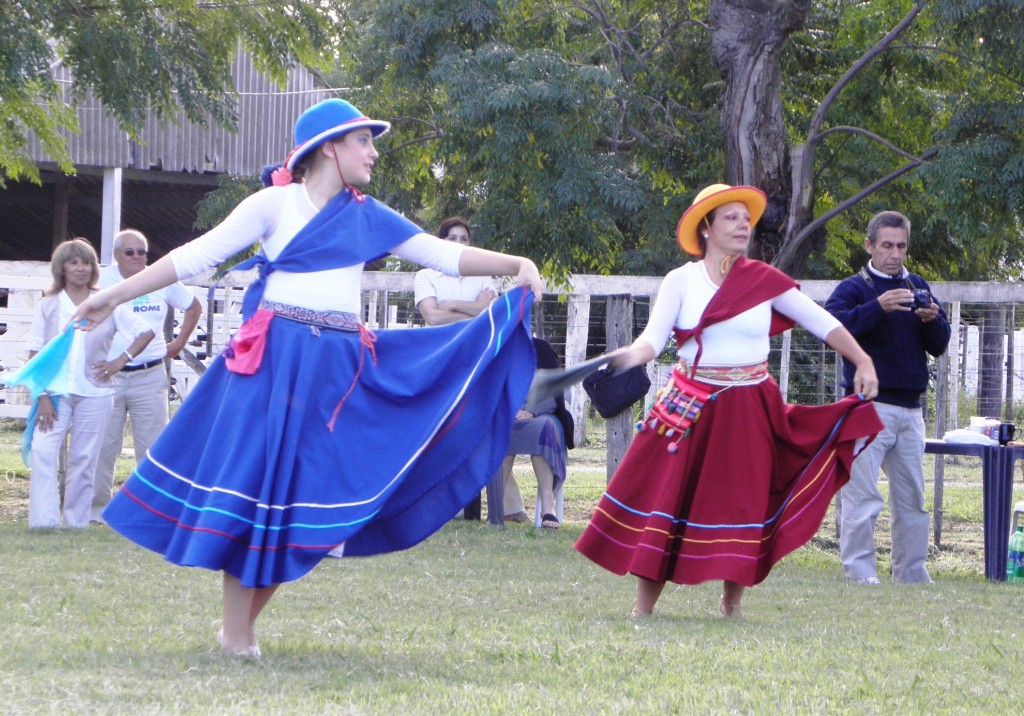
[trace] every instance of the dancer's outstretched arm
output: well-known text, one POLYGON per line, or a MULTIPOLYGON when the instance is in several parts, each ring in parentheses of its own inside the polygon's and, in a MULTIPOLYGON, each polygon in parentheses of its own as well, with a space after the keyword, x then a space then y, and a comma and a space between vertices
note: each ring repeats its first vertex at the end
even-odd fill
POLYGON ((544 283, 534 262, 527 258, 495 252, 474 247, 465 247, 459 259, 459 273, 464 276, 516 276, 516 285, 529 287, 538 300, 544 289, 544 283))
POLYGON ((90 330, 98 325, 109 316, 118 305, 165 287, 177 281, 177 274, 171 258, 165 256, 139 273, 124 280, 89 297, 79 305, 72 321, 84 319, 88 322, 82 330, 90 330))

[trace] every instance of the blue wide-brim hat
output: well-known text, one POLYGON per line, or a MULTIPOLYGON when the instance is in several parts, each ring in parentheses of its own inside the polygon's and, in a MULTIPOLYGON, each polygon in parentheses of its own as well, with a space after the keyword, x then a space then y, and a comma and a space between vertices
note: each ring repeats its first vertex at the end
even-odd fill
POLYGON ((380 136, 389 130, 391 126, 389 122, 367 118, 349 102, 336 98, 322 101, 304 111, 297 120, 294 129, 295 147, 286 159, 286 167, 290 172, 301 158, 324 142, 341 136, 354 130, 365 127, 370 129, 374 137, 380 136))

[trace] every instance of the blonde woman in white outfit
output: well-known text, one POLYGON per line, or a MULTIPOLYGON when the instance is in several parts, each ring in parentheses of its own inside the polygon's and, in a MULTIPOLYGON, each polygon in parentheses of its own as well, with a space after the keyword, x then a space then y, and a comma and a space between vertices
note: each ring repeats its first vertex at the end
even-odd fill
MULTIPOLYGON (((110 413, 113 391, 109 381, 123 365, 144 349, 155 335, 142 320, 133 318, 129 311, 120 309, 114 312, 114 319, 97 330, 87 333, 76 331, 69 358, 69 396, 40 395, 31 445, 31 471, 28 523, 30 528, 68 527, 83 528, 89 525, 96 465, 100 445, 110 413), (57 476, 58 452, 69 429, 71 433, 62 517, 57 476), (126 350, 113 360, 105 360, 115 332, 126 336, 130 342, 126 350)), ((50 264, 54 282, 38 305, 28 339, 29 355, 33 356, 64 330, 80 304, 93 292, 99 275, 96 252, 86 240, 78 238, 61 244, 55 250, 50 264)))

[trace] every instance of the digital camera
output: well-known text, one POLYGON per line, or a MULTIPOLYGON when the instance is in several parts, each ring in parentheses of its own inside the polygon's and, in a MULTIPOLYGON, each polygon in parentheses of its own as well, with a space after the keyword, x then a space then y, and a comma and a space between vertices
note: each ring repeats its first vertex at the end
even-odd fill
POLYGON ((930 292, 926 289, 913 289, 913 308, 928 308, 932 302, 930 292))

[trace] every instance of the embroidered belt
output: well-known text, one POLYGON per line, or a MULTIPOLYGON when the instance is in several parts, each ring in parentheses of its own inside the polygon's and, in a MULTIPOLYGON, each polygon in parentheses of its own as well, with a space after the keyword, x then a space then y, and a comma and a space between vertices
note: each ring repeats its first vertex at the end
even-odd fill
POLYGON ((146 370, 161 365, 164 361, 164 359, 153 359, 153 360, 137 365, 126 365, 120 369, 120 372, 132 372, 146 370))
POLYGON ((361 323, 357 315, 352 313, 333 310, 319 310, 271 301, 261 301, 261 307, 271 310, 274 314, 286 319, 313 326, 345 331, 355 332, 360 330, 361 323))
MULTIPOLYGON (((727 386, 760 383, 769 376, 767 362, 763 361, 758 363, 739 366, 698 366, 692 378, 706 384, 727 386)), ((692 369, 684 360, 680 360, 675 369, 690 377, 692 369)))

